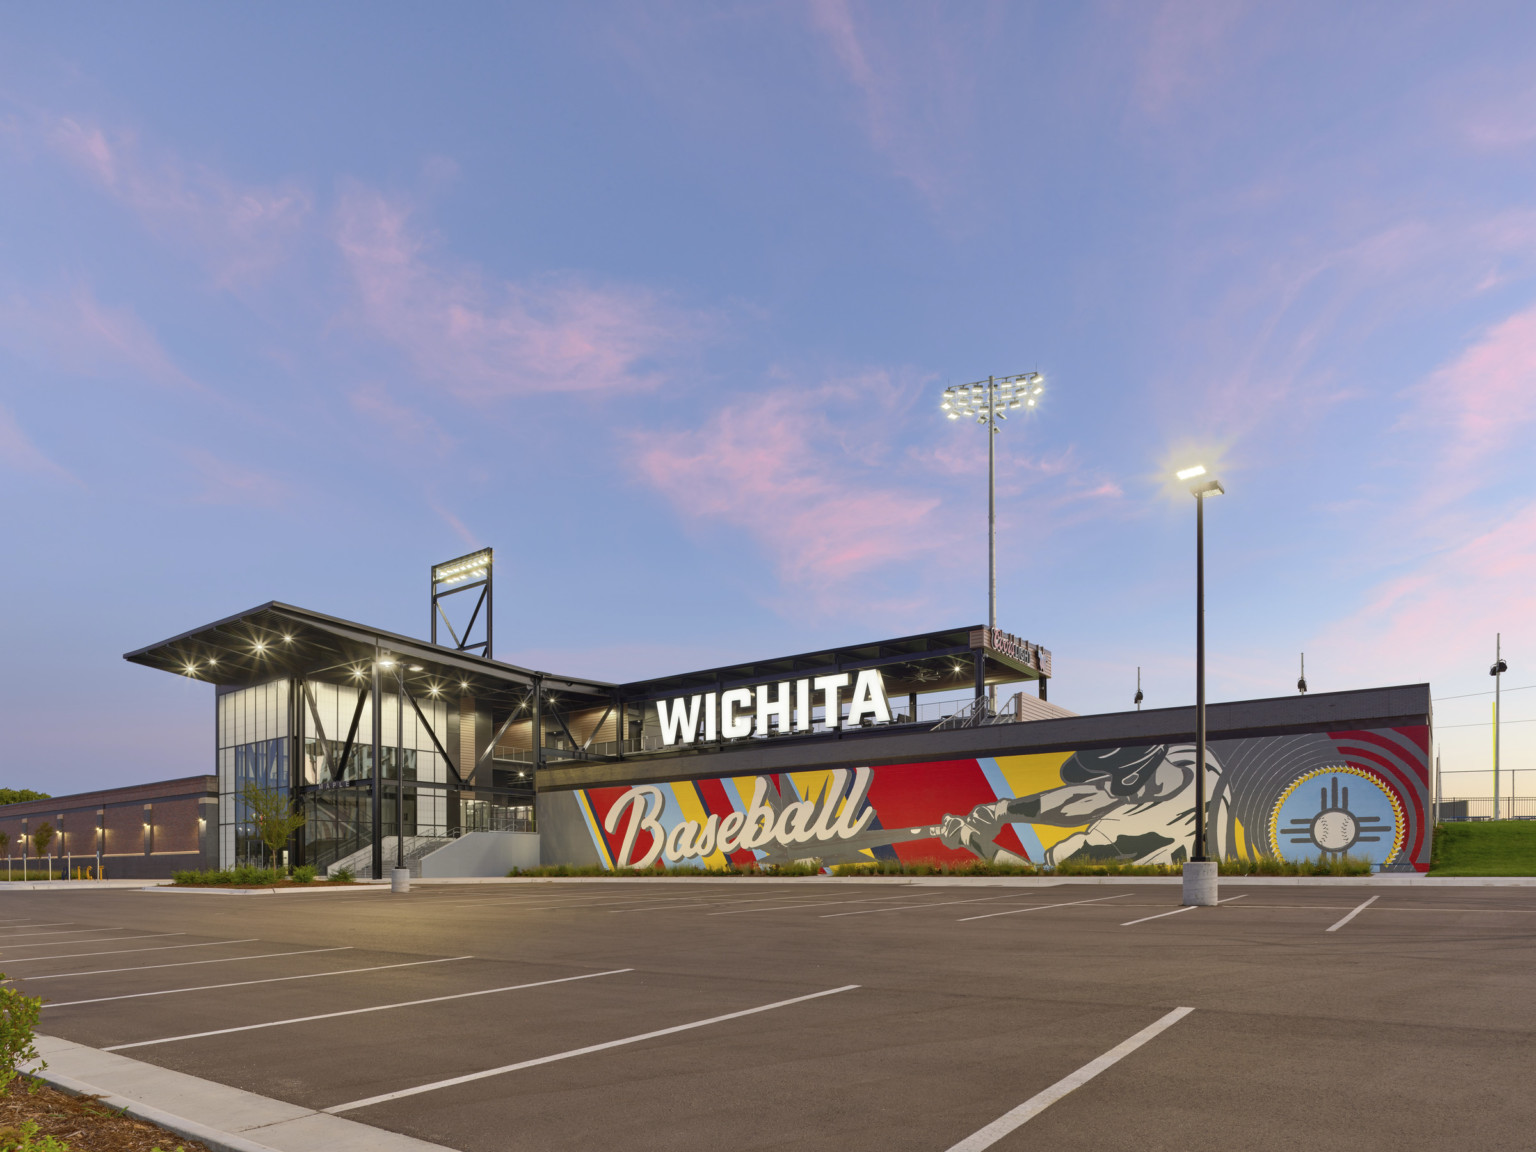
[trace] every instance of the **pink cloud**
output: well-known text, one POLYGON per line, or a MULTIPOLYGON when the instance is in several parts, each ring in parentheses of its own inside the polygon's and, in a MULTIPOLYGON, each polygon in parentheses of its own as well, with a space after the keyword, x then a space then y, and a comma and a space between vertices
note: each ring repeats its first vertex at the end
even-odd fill
POLYGON ((648 433, 635 461, 641 474, 684 515, 698 521, 737 526, 758 539, 774 559, 781 581, 819 596, 881 567, 933 557, 952 543, 952 531, 938 514, 941 499, 916 485, 900 485, 887 464, 864 457, 846 443, 833 411, 859 403, 858 392, 890 383, 882 377, 859 384, 802 391, 786 387, 727 406, 699 429, 669 434, 648 433))
POLYGON ((193 498, 198 503, 239 506, 276 507, 285 503, 291 494, 289 486, 283 481, 269 474, 237 465, 201 448, 186 449, 181 455, 195 471, 199 479, 198 489, 193 498))
POLYGON ((348 394, 348 400, 353 409, 387 427, 402 442, 429 449, 441 455, 452 451, 457 442, 442 429, 429 415, 393 399, 385 388, 378 384, 365 384, 348 394))
POLYGON ((1184 0, 1166 0, 1157 6, 1149 28, 1145 32, 1135 90, 1135 103, 1140 113, 1154 120, 1165 119, 1225 73, 1232 58, 1226 44, 1242 10, 1238 4, 1214 4, 1184 0))
POLYGON ((28 474, 79 483, 75 476, 53 460, 34 444, 19 425, 11 411, 0 405, 0 462, 12 470, 28 474))
POLYGON ((359 320, 379 337, 403 349, 422 376, 469 400, 537 391, 590 392, 654 387, 662 378, 651 362, 695 343, 704 325, 700 319, 674 311, 649 290, 621 287, 594 287, 566 277, 535 284, 488 284, 473 269, 450 270, 432 261, 428 244, 411 226, 408 210, 376 193, 355 191, 342 199, 337 239, 359 294, 359 320))
POLYGON ((1405 423, 1436 431, 1436 440, 1443 445, 1435 456, 1432 483, 1427 487, 1425 503, 1430 507, 1440 507, 1490 483, 1492 464, 1507 452, 1530 442, 1531 426, 1536 417, 1536 305, 1495 324, 1455 360, 1433 373, 1416 391, 1417 406, 1405 423))
POLYGON ((311 209, 310 197, 298 185, 264 186, 240 183, 204 165, 187 163, 169 155, 151 159, 132 133, 110 134, 100 126, 61 117, 43 121, 40 131, 47 146, 86 173, 101 188, 131 209, 153 233, 171 242, 191 248, 211 268, 220 287, 235 287, 258 279, 285 258, 297 233, 311 209))
POLYGON ((431 502, 430 507, 454 532, 464 543, 468 547, 473 549, 483 547, 483 538, 474 532, 458 517, 436 502, 431 502))
POLYGON ((1331 630, 1323 639, 1328 646, 1372 667, 1393 669, 1392 680, 1427 679, 1457 668, 1478 667, 1490 650, 1495 632, 1524 637, 1527 647, 1536 630, 1536 503, 1529 503, 1493 526, 1426 560, 1413 570, 1383 583, 1359 611, 1331 630))
POLYGON ((863 9, 852 0, 809 0, 811 24, 831 52, 844 78, 859 95, 860 125, 873 148, 885 156, 896 173, 936 209, 966 193, 965 179, 976 118, 976 65, 970 41, 956 34, 954 9, 910 9, 887 29, 879 28, 876 16, 889 16, 889 8, 863 9))
POLYGON ((13 293, 0 309, 0 346, 35 362, 73 374, 96 377, 126 373, 154 383, 179 387, 197 387, 172 359, 149 328, 130 307, 106 305, 99 301, 88 286, 80 285, 67 292, 27 297, 13 293))

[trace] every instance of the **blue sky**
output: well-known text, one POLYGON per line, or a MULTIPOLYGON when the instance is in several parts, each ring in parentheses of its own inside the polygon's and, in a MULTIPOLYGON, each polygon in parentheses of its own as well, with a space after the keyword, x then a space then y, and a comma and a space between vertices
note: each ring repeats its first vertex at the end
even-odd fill
MULTIPOLYGON (((1487 691, 1494 633, 1503 632, 1511 688, 1536 683, 1536 80, 1536 11, 1528 5, 819 3, 488 5, 9 5, 0 16, 0 472, 5 482, 4 781, 56 793, 206 770, 213 708, 208 688, 124 664, 122 652, 274 598, 422 636, 428 564, 486 544, 497 548, 499 658, 615 680, 981 621, 985 615, 985 434, 938 413, 944 385, 1038 368, 1048 374, 1047 404, 1000 436, 1000 625, 1054 650, 1053 699, 1082 712, 1128 707, 1140 665, 1149 706, 1192 701, 1192 503, 1166 477, 1198 457, 1228 484, 1207 523, 1212 699, 1292 691, 1301 650, 1314 691, 1430 679, 1438 697, 1487 691)), ((1446 769, 1488 766, 1487 695, 1437 705, 1446 769)), ((1505 730, 1505 765, 1536 769, 1535 722, 1505 730)), ((1509 695, 1505 721, 1536 720, 1536 690, 1509 695)))

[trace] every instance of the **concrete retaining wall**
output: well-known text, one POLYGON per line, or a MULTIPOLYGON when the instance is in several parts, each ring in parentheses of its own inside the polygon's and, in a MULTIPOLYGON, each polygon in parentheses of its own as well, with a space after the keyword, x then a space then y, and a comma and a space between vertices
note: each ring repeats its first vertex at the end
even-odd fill
POLYGON ((421 858, 421 877, 428 878, 504 876, 513 868, 537 868, 540 863, 539 834, 520 832, 469 832, 447 845, 421 858))

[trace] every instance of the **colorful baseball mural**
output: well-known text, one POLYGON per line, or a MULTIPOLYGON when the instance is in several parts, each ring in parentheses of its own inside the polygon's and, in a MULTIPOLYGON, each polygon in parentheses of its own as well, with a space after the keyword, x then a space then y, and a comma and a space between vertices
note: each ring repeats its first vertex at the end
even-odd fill
MULTIPOLYGON (((1194 745, 1166 744, 598 788, 574 793, 586 833, 562 828, 564 843, 589 839, 598 859, 607 867, 768 864, 810 859, 825 866, 874 859, 1059 863, 1069 860, 1176 863, 1187 858, 1194 838, 1194 745)), ((1211 848, 1222 857, 1314 857, 1323 852, 1366 856, 1382 869, 1425 871, 1429 861, 1427 726, 1212 742, 1205 765, 1211 848)))

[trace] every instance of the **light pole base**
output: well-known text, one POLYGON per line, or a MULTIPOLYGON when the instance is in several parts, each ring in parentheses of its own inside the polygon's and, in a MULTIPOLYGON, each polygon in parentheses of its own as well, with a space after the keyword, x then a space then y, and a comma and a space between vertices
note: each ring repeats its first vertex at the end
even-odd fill
POLYGON ((1197 862, 1193 861, 1185 863, 1182 876, 1182 904, 1186 906, 1215 906, 1218 902, 1218 862, 1210 860, 1197 862))
POLYGON ((392 868, 391 873, 391 893, 408 893, 410 889, 410 881, 411 877, 409 868, 392 868))

